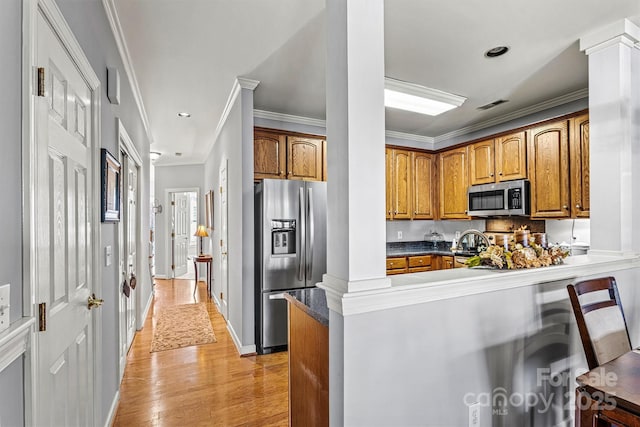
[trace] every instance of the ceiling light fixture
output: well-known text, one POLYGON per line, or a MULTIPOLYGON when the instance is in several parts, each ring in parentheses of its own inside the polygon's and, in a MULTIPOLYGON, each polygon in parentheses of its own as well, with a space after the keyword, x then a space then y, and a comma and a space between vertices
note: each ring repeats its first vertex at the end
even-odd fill
POLYGON ((509 47, 505 46, 497 46, 486 51, 485 54, 486 57, 491 58, 497 57, 503 55, 509 51, 509 47))
POLYGON ((178 111, 177 116, 183 118, 187 118, 191 117, 191 114, 187 112, 179 112, 178 111))
POLYGON ((159 159, 162 154, 163 153, 153 151, 151 152, 150 153, 150 160, 153 162, 159 159))
POLYGON ((428 115, 435 116, 460 106, 466 101, 465 97, 460 96, 434 89, 385 77, 385 106, 391 108, 400 109, 428 115))

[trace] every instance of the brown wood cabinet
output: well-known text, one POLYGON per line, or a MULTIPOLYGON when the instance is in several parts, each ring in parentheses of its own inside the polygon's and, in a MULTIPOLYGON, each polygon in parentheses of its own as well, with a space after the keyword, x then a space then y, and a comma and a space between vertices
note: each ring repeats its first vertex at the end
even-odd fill
POLYGON ((387 213, 386 215, 388 219, 411 219, 412 213, 411 209, 412 201, 411 152, 404 150, 386 148, 386 163, 387 167, 386 171, 387 191, 387 213))
POLYGON ((523 131, 489 140, 478 142, 469 146, 470 181, 470 185, 484 184, 519 179, 523 179, 527 178, 526 160, 526 145, 525 132, 523 131))
POLYGON ((436 216, 436 210, 434 194, 434 188, 437 181, 436 176, 435 157, 434 155, 421 152, 411 152, 412 168, 412 207, 413 211, 412 216, 413 219, 434 219, 436 216))
POLYGON ((412 256, 408 257, 408 272, 412 273, 413 272, 418 272, 429 271, 433 270, 432 265, 432 255, 421 255, 419 256, 412 256))
POLYGON ((286 149, 286 136, 275 133, 256 130, 254 133, 254 179, 261 179, 265 178, 278 179, 282 179, 286 178, 286 160, 287 156, 286 149))
POLYGON ((408 272, 408 264, 407 257, 390 257, 386 259, 386 271, 387 275, 399 274, 403 274, 408 272))
POLYGON ((297 180, 321 181, 323 176, 323 140, 305 137, 291 136, 287 136, 287 165, 288 169, 287 178, 297 180))
POLYGON ((468 174, 468 147, 463 147, 446 151, 439 154, 439 195, 440 219, 467 219, 467 191, 469 183, 468 174))
POLYGON ((577 218, 588 218, 590 215, 590 186, 589 163, 589 117, 587 113, 570 119, 570 152, 571 178, 570 176, 571 207, 572 217, 577 218))
POLYGON ((455 266, 454 257, 452 256, 441 256, 440 270, 441 269, 453 269, 455 266))
POLYGON ((254 129, 254 179, 258 180, 266 178, 279 179, 307 180, 316 181, 326 180, 326 142, 323 138, 304 135, 292 135, 268 130, 254 129))
POLYGON ((570 202, 569 181, 569 142, 567 121, 563 120, 532 128, 527 131, 528 149, 528 159, 529 179, 531 183, 531 217, 536 219, 553 218, 569 218, 571 214, 569 207, 570 202))
POLYGON ((527 178, 527 158, 526 133, 523 131, 500 137, 495 139, 495 156, 496 182, 527 178))

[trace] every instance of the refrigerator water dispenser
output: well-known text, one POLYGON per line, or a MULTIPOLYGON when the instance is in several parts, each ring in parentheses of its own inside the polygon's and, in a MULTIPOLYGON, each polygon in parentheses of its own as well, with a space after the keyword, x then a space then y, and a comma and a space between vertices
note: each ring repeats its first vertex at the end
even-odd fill
POLYGON ((296 252, 296 220, 272 220, 271 223, 272 245, 272 255, 295 254, 296 252))

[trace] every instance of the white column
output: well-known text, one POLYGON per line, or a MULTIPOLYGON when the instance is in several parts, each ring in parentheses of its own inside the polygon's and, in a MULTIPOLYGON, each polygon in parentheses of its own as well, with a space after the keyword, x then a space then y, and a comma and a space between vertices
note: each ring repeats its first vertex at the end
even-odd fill
POLYGON ((353 352, 348 339, 349 318, 343 316, 342 301, 351 293, 391 286, 386 276, 385 173, 384 49, 384 0, 326 0, 327 34, 326 108, 328 189, 327 271, 320 286, 326 290, 330 314, 329 372, 330 378, 330 426, 344 425, 345 413, 349 408, 347 396, 355 390, 345 369, 345 355, 353 352))
POLYGON ((581 39, 581 49, 588 55, 589 67, 590 162, 591 253, 616 254, 639 253, 640 249, 640 53, 640 28, 625 19, 597 31, 581 39))

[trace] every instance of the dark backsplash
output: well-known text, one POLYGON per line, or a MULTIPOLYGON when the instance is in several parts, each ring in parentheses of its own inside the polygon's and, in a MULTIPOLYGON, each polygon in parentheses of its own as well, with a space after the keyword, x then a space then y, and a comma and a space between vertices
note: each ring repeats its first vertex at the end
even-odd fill
POLYGON ((386 245, 387 253, 401 252, 408 251, 406 252, 428 251, 432 250, 443 251, 450 251, 451 246, 452 242, 448 241, 444 241, 438 242, 437 249, 434 248, 433 242, 427 241, 408 241, 404 242, 387 242, 386 245))

